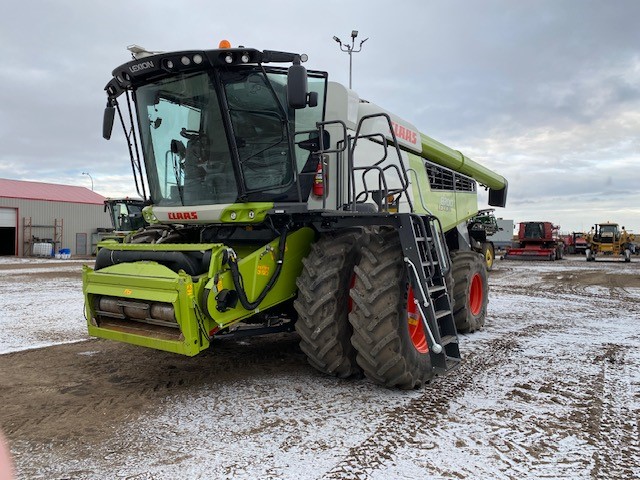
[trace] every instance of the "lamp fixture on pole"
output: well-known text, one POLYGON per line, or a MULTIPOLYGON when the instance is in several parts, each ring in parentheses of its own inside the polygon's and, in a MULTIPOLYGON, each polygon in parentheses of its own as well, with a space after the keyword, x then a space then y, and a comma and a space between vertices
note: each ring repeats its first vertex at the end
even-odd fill
POLYGON ((93 192, 94 188, 94 185, 92 176, 87 172, 82 172, 82 175, 88 175, 91 180, 91 189, 93 192))
POLYGON ((367 41, 368 37, 361 41, 357 49, 354 47, 355 43, 355 40, 358 35, 358 30, 352 30, 351 35, 351 45, 342 42, 337 36, 333 36, 333 40, 337 42, 340 46, 341 51, 348 53, 349 57, 349 88, 352 89, 352 54, 360 52, 362 48, 363 43, 367 41))

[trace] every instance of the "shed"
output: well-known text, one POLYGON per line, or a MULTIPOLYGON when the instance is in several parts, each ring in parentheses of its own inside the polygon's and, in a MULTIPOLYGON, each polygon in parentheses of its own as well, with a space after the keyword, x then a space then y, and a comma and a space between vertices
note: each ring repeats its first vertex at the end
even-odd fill
POLYGON ((99 229, 111 228, 110 216, 104 210, 104 197, 84 187, 0 178, 0 255, 35 256, 51 256, 56 253, 68 251, 72 255, 88 255, 92 253, 91 236, 99 229))

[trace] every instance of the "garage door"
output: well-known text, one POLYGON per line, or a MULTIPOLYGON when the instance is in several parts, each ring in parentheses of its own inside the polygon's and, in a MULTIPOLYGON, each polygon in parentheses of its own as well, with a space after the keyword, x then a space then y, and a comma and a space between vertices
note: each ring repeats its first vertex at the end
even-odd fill
POLYGON ((0 208, 0 227, 10 227, 15 228, 17 224, 17 210, 13 208, 0 208))

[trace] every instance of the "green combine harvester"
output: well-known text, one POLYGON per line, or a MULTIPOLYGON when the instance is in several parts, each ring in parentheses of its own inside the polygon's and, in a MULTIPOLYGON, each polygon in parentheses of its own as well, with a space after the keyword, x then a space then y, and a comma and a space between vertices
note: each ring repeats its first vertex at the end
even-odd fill
POLYGON ((506 179, 424 134, 408 122, 357 96, 355 92, 329 80, 326 72, 305 70, 306 55, 222 46, 218 49, 156 53, 132 45, 133 60, 115 69, 107 88, 103 135, 110 138, 116 117, 127 135, 136 187, 148 206, 142 211, 148 226, 128 236, 125 243, 106 242, 100 245, 94 268, 84 267, 83 282, 89 333, 97 337, 193 356, 215 344, 215 338, 296 330, 311 365, 328 374, 345 377, 362 373, 378 384, 406 389, 419 387, 435 375, 445 373, 460 363, 457 331, 471 332, 484 326, 488 297, 487 274, 479 235, 466 224, 478 212, 477 183, 489 188, 489 205, 503 207, 507 199, 506 179))

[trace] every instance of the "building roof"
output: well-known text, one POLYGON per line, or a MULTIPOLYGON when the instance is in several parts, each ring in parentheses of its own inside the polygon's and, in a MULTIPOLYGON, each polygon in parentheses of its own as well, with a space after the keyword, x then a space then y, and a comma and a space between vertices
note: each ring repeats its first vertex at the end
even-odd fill
POLYGON ((38 182, 6 179, 0 178, 0 197, 5 198, 25 199, 32 200, 64 202, 88 204, 103 204, 105 199, 104 197, 90 190, 85 187, 38 182))

